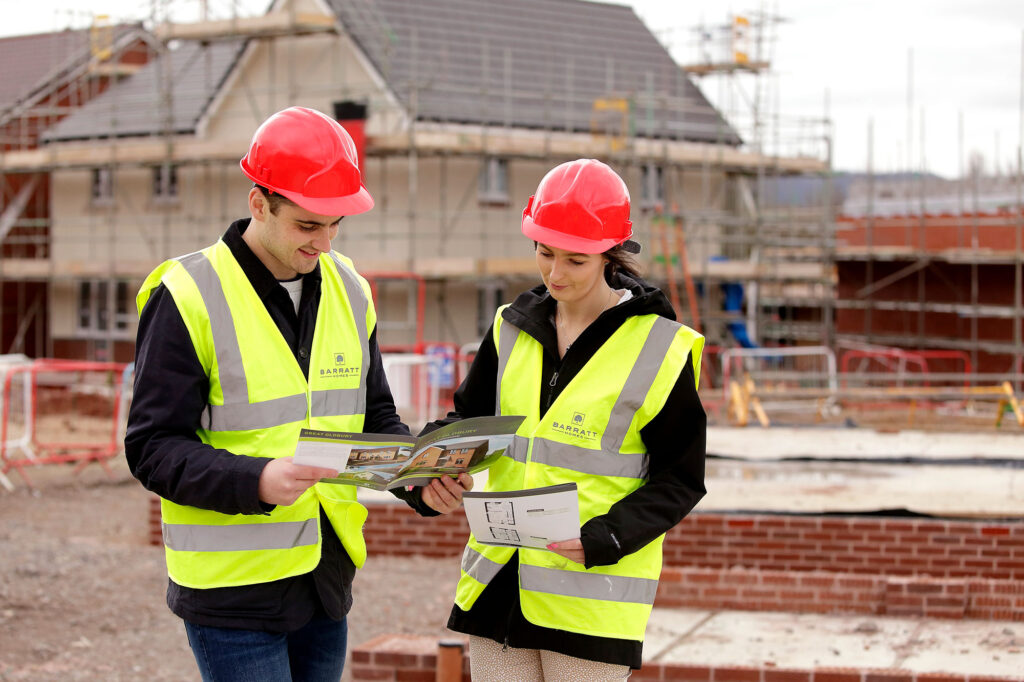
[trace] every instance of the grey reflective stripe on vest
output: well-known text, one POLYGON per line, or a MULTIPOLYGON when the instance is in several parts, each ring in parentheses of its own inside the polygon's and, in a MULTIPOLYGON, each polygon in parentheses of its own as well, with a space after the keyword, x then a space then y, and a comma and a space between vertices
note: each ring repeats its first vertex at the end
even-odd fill
MULTIPOLYGON (((658 317, 655 321, 610 414, 607 427, 602 437, 601 447, 603 451, 617 452, 622 445, 634 416, 646 399, 658 372, 673 341, 679 325, 663 317, 658 317)), ((646 466, 642 474, 646 474, 646 466)))
POLYGON ((351 414, 361 414, 365 413, 366 397, 366 380, 369 363, 369 335, 366 322, 369 302, 356 274, 344 263, 332 249, 329 253, 343 282, 357 329, 357 333, 360 344, 362 357, 359 388, 355 390, 355 400, 354 407, 350 407, 351 396, 342 395, 342 391, 332 391, 314 392, 312 397, 313 407, 311 416, 315 417, 351 414), (324 402, 319 401, 317 393, 331 393, 324 402), (321 408, 330 410, 322 414, 316 411, 321 408), (338 408, 346 411, 335 412, 338 408))
MULTIPOLYGON (((304 420, 308 412, 305 393, 250 403, 240 348, 230 309, 221 281, 209 259, 201 251, 181 257, 179 261, 194 280, 207 309, 210 320, 224 405, 209 405, 201 420, 202 428, 211 431, 232 431, 265 429, 304 420)), ((355 276, 332 251, 331 256, 341 277, 353 311, 359 340, 363 348, 360 387, 356 389, 336 389, 311 392, 310 416, 317 417, 362 414, 365 410, 365 378, 369 360, 366 318, 368 303, 364 291, 355 276)))
POLYGON ((594 475, 633 478, 641 478, 645 475, 647 467, 647 454, 626 454, 586 448, 553 441, 539 437, 535 437, 530 461, 594 475))
MULTIPOLYGON (((221 387, 225 404, 241 408, 249 404, 247 382, 244 372, 241 353, 229 305, 220 279, 208 258, 200 251, 179 258, 179 260, 196 284, 207 310, 214 344, 221 387)), ((221 406, 211 406, 209 411, 203 415, 203 428, 210 430, 241 430, 250 427, 234 425, 233 419, 239 416, 239 410, 215 419, 212 412, 221 406), (213 421, 217 421, 217 429, 212 426, 213 421)), ((247 421, 263 421, 261 418, 247 421)))
POLYGON ((492 561, 467 545, 464 551, 461 566, 462 570, 480 583, 487 584, 495 577, 503 565, 492 561))
POLYGON ((503 376, 520 331, 517 327, 502 319, 499 335, 498 360, 496 394, 495 415, 501 415, 501 385, 503 376))
POLYGON ((311 392, 311 403, 310 412, 312 417, 335 416, 340 415, 359 414, 364 413, 365 391, 362 381, 359 389, 338 389, 315 391, 311 392))
POLYGON ((318 522, 316 518, 302 521, 235 525, 209 525, 163 524, 163 542, 170 550, 203 552, 224 551, 247 551, 288 549, 300 546, 315 545, 319 540, 318 522))
POLYGON ((293 422, 305 420, 307 409, 305 394, 298 394, 254 403, 228 403, 224 405, 208 405, 208 410, 203 414, 201 422, 204 429, 216 432, 267 429, 293 422))
POLYGON ((524 564, 520 564, 520 589, 565 596, 608 601, 654 605, 658 582, 654 579, 639 578, 545 568, 524 564))

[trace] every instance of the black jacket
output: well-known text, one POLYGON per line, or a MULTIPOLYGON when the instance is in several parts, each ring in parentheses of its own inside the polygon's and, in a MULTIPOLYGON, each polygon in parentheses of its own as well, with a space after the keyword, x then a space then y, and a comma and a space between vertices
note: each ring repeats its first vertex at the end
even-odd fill
MULTIPOLYGON (((131 472, 147 489, 173 502, 228 514, 260 514, 274 509, 258 499, 258 479, 269 459, 217 449, 201 442, 196 433, 208 401, 209 381, 171 294, 162 284, 154 290, 140 317, 136 351, 134 390, 125 442, 125 452, 131 472)), ((319 611, 337 620, 345 617, 351 606, 351 584, 356 569, 321 510, 322 554, 320 564, 310 573, 268 583, 229 588, 191 589, 169 581, 166 601, 173 612, 185 620, 202 625, 277 632, 293 631, 303 626, 319 611)), ((298 315, 288 294, 241 238, 250 221, 234 221, 222 238, 246 274, 307 377, 320 293, 321 274, 319 268, 304 276, 298 315)), ((382 364, 375 330, 370 330, 364 431, 408 435, 409 431, 397 415, 382 364)), ((423 515, 436 514, 419 501, 419 491, 406 492, 395 492, 423 515)))
MULTIPOLYGON (((588 567, 613 564, 659 537, 685 517, 705 494, 704 479, 706 417, 695 387, 692 356, 675 384, 661 412, 640 431, 649 453, 649 477, 645 485, 614 504, 605 515, 593 518, 581 528, 581 538, 588 567)), ((542 285, 522 294, 503 313, 503 318, 541 342, 544 352, 540 409, 542 414, 603 343, 630 316, 653 313, 675 320, 675 315, 665 296, 658 290, 620 273, 611 286, 630 289, 634 297, 608 310, 578 336, 563 358, 559 358, 554 320, 555 302, 542 285)), ((540 627, 525 620, 519 604, 517 554, 488 585, 469 612, 454 606, 447 627, 459 632, 486 637, 519 648, 545 649, 576 657, 640 668, 642 656, 642 642, 584 635, 540 627)), ((467 417, 494 414, 498 359, 490 331, 484 337, 466 378, 455 394, 455 412, 424 430, 467 417)))

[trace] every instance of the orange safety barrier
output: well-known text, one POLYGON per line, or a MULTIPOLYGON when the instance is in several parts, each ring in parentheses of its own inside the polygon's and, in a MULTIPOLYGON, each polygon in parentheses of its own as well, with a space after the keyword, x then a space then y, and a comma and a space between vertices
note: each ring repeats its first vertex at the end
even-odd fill
POLYGON ((5 372, 0 400, 2 407, 0 418, 0 474, 16 471, 30 488, 33 484, 24 469, 45 464, 77 462, 75 474, 91 462, 97 462, 109 475, 113 475, 106 461, 120 453, 122 413, 125 408, 121 399, 126 363, 79 361, 56 359, 39 359, 28 364, 10 367, 5 372), (22 418, 23 436, 16 440, 10 439, 14 378, 21 374, 28 388, 22 418), (61 417, 60 421, 40 426, 40 419, 61 417), (93 423, 96 427, 91 435, 81 428, 87 423, 93 423), (75 401, 76 393, 90 396, 94 399, 75 401), (57 430, 63 434, 58 440, 52 435, 57 430), (85 376, 100 376, 86 382, 85 376), (109 418, 109 427, 101 426, 109 418))

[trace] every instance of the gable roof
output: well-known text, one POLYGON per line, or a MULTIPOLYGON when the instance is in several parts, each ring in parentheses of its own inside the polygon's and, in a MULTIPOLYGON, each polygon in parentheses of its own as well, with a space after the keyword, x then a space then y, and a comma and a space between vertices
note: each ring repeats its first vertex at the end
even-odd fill
MULTIPOLYGON (((509 126, 579 132, 590 132, 596 100, 613 98, 631 101, 631 113, 625 121, 615 111, 596 114, 606 132, 626 132, 640 136, 738 144, 742 141, 629 7, 581 0, 324 0, 402 105, 416 120, 509 126)), ((50 130, 43 138, 47 141, 194 132, 199 120, 236 63, 247 41, 240 40, 205 44, 188 42, 147 64, 140 72, 114 87, 50 130), (170 116, 161 115, 159 79, 162 59, 171 58, 170 116)))
MULTIPOLYGON (((0 80, 0 115, 5 114, 55 80, 66 75, 75 68, 88 62, 91 57, 91 35, 89 29, 81 29, 0 38, 0 62, 3 66, 3 76, 0 80)), ((118 25, 112 27, 115 43, 133 33, 141 30, 141 25, 118 25)))
POLYGON ((149 62, 137 73, 114 86, 43 134, 46 141, 155 135, 166 133, 183 134, 194 132, 200 118, 237 61, 245 45, 236 41, 203 45, 197 42, 186 42, 149 62), (162 77, 166 67, 170 78, 162 77), (164 83, 170 85, 163 93, 164 83))
POLYGON ((630 132, 636 135, 740 144, 739 138, 629 6, 576 0, 326 0, 401 102, 420 120, 492 124, 589 132, 597 99, 624 98, 631 100, 630 132))

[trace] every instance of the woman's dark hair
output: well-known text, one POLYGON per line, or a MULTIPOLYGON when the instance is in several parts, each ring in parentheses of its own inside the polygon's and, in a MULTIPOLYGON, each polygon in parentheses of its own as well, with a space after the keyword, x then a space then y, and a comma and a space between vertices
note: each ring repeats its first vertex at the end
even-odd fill
MULTIPOLYGON (((632 252, 627 250, 621 243, 600 254, 605 257, 608 261, 605 267, 604 272, 606 282, 610 284, 613 282, 615 274, 621 272, 634 279, 640 279, 638 267, 632 255, 632 252)), ((540 243, 534 240, 535 251, 540 243)))
POLYGON ((608 261, 605 270, 605 279, 610 285, 613 281, 616 273, 623 273, 634 279, 639 279, 639 274, 638 267, 631 253, 624 248, 622 244, 619 244, 606 251, 602 254, 608 261))

